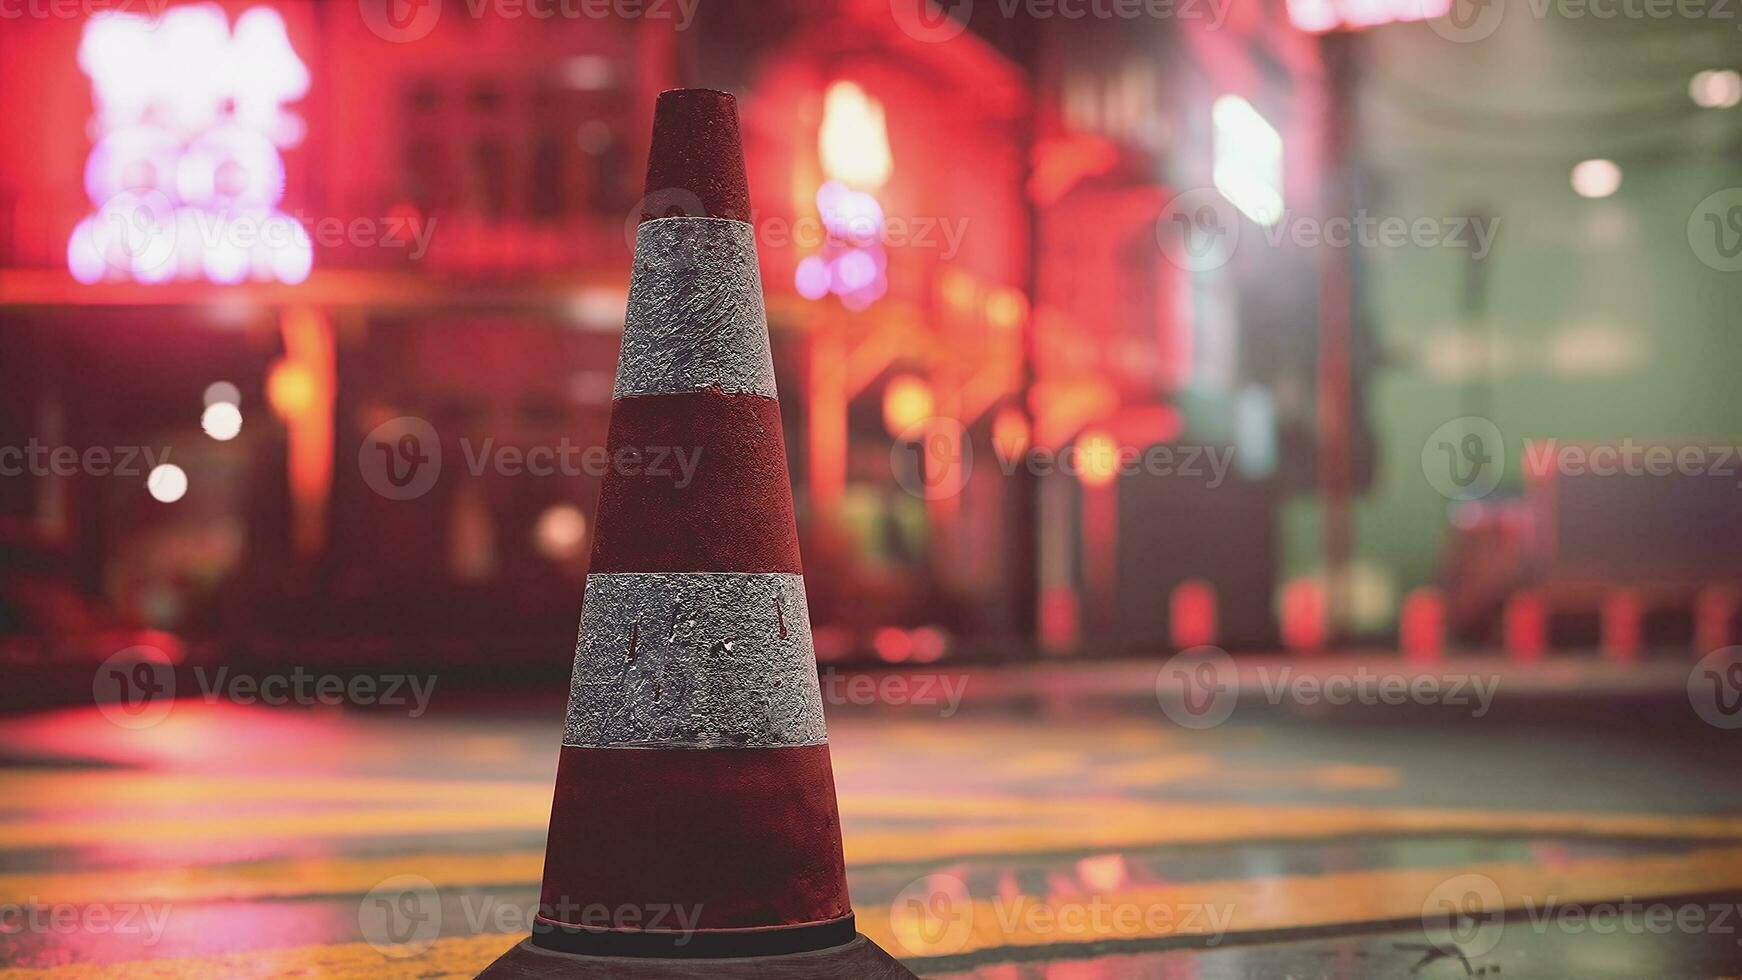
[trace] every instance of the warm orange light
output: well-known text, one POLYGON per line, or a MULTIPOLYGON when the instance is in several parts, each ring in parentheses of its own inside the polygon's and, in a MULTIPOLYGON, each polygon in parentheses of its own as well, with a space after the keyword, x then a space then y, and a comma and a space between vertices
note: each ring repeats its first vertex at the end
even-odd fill
POLYGON ((1001 461, 1008 462, 1021 458, 1030 446, 1030 428, 1025 414, 1017 406, 1005 406, 995 415, 992 426, 992 436, 994 448, 1001 461))
POLYGON ((1079 877, 1087 888, 1097 892, 1114 891, 1124 886, 1129 881, 1129 867, 1125 857, 1117 853, 1094 856, 1080 859, 1077 864, 1079 877))
POLYGON ((285 421, 288 438, 287 457, 292 504, 292 535, 296 552, 304 558, 312 558, 324 548, 328 498, 331 491, 335 439, 333 409, 336 389, 334 328, 326 313, 313 307, 294 306, 282 311, 280 327, 285 353, 273 366, 267 378, 267 401, 285 421))
POLYGON ((944 299, 950 306, 959 311, 970 311, 975 299, 976 285, 971 275, 958 269, 945 269, 940 279, 940 290, 944 299))
POLYGON ((541 514, 535 526, 534 539, 535 545, 541 554, 554 561, 571 561, 579 557, 587 534, 587 521, 580 509, 571 504, 558 504, 549 508, 541 514))
POLYGON ((875 190, 887 182, 893 170, 882 104, 868 95, 857 84, 847 81, 838 81, 831 84, 825 93, 823 118, 819 133, 819 156, 825 174, 862 190, 875 190))
POLYGON ((1109 484, 1117 477, 1118 461, 1118 448, 1114 439, 1105 432, 1095 431, 1083 435, 1077 442, 1078 474, 1080 481, 1087 487, 1101 487, 1109 484))
POLYGON ((883 417, 888 432, 893 436, 899 437, 915 425, 934 415, 934 400, 930 386, 922 379, 910 374, 904 374, 893 378, 886 387, 883 404, 883 417))
POLYGON ((1028 310, 1027 298, 1017 289, 1005 287, 993 291, 986 301, 986 316, 989 323, 998 328, 1009 329, 1017 327, 1025 320, 1028 310))
POLYGON ((304 417, 316 407, 318 383, 311 368, 305 364, 280 358, 271 368, 267 380, 267 391, 268 401, 279 416, 288 420, 304 417))

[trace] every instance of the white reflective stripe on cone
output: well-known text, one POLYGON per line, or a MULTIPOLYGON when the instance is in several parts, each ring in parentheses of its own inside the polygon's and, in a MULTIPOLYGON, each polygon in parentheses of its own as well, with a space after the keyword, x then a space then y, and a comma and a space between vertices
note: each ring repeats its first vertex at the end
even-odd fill
POLYGON ((777 397, 752 226, 736 220, 701 217, 674 217, 641 223, 637 232, 634 266, 614 397, 689 392, 708 388, 777 397))
POLYGON ((582 747, 713 748, 813 745, 827 740, 802 576, 791 573, 604 573, 589 575, 574 668, 564 744, 582 747))

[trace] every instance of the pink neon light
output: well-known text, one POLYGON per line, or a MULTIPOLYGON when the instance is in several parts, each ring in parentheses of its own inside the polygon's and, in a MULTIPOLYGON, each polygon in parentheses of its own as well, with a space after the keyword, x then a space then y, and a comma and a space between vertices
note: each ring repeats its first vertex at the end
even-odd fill
POLYGON ((100 12, 86 22, 78 54, 79 65, 92 81, 94 145, 85 169, 84 185, 95 212, 77 225, 68 243, 68 270, 82 284, 115 279, 153 283, 198 278, 225 284, 251 279, 296 283, 308 278, 314 260, 307 229, 276 209, 284 194, 285 172, 280 150, 301 141, 306 129, 300 118, 283 107, 308 93, 309 72, 291 46, 282 16, 267 6, 243 11, 232 30, 223 7, 205 2, 173 7, 155 19, 130 13, 100 12))
POLYGON ((1419 21, 1445 16, 1450 10, 1452 0, 1287 0, 1288 19, 1297 29, 1310 33, 1325 33, 1336 30, 1355 30, 1390 23, 1419 21))

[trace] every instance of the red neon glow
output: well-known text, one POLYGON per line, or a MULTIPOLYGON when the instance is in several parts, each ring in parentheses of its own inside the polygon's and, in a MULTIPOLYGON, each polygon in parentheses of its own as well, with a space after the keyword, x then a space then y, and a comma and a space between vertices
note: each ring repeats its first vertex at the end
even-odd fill
POLYGON ((1399 642, 1406 659, 1412 662, 1429 663, 1439 660, 1443 653, 1445 628, 1445 598, 1439 590, 1430 586, 1411 590, 1402 603, 1399 616, 1399 642))
POLYGON ((1503 629, 1506 648, 1512 659, 1523 662, 1533 662, 1541 659, 1547 644, 1547 608, 1542 598, 1534 593, 1525 592, 1513 596, 1506 604, 1503 615, 1503 629))
POLYGON ((173 7, 155 19, 130 13, 98 12, 85 25, 77 60, 92 82, 94 145, 85 167, 84 186, 95 211, 75 227, 66 250, 69 270, 80 283, 123 279, 149 283, 195 279, 227 284, 249 279, 295 283, 305 280, 312 267, 312 243, 304 226, 278 210, 286 177, 280 149, 298 144, 305 133, 302 120, 282 107, 307 93, 310 74, 291 46, 282 17, 270 7, 253 7, 238 16, 233 31, 222 7, 207 3, 173 7))
POLYGON ((1712 586, 1704 589, 1697 595, 1695 613, 1695 654, 1702 655, 1730 644, 1731 626, 1742 607, 1742 589, 1723 586, 1712 586))
POLYGON ((1042 588, 1040 600, 1040 629, 1042 644, 1050 654, 1069 654, 1076 645, 1081 635, 1080 606, 1076 591, 1068 585, 1051 585, 1042 588))
POLYGON ((1289 582, 1284 588, 1281 600, 1281 630, 1284 643, 1292 652, 1303 653, 1317 651, 1324 646, 1327 629, 1327 605, 1324 584, 1317 578, 1301 578, 1289 582))
POLYGON ((1446 15, 1451 9, 1451 0, 1287 0, 1289 21, 1299 30, 1316 34, 1339 30, 1356 30, 1391 23, 1427 20, 1446 15))
POLYGON ((799 295, 816 301, 834 293, 848 310, 864 310, 887 292, 887 257, 881 241, 886 220, 881 205, 871 192, 887 182, 892 168, 882 105, 852 82, 836 81, 827 90, 818 140, 819 155, 824 173, 830 178, 818 189, 815 202, 828 236, 820 253, 801 260, 795 272, 794 286, 799 295))
POLYGON ((1179 583, 1170 594, 1169 613, 1171 641, 1173 646, 1184 649, 1216 643, 1219 624, 1217 595, 1214 586, 1202 580, 1190 579, 1179 583))
POLYGON ((1643 608, 1638 594, 1630 590, 1620 589, 1605 595, 1601 611, 1601 639, 1603 652, 1608 658, 1620 662, 1632 662, 1638 658, 1642 642, 1642 624, 1643 608))
POLYGON ((885 627, 876 631, 873 638, 872 645, 878 656, 886 662, 899 663, 911 659, 914 652, 913 637, 906 631, 897 627, 885 627))

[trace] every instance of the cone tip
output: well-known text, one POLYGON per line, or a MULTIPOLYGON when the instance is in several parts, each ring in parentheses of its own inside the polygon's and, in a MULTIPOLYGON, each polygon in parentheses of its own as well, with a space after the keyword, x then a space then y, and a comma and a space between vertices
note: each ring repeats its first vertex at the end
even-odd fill
POLYGON ((748 192, 735 98, 728 92, 699 88, 664 90, 657 99, 640 221, 682 215, 749 220, 748 192))

